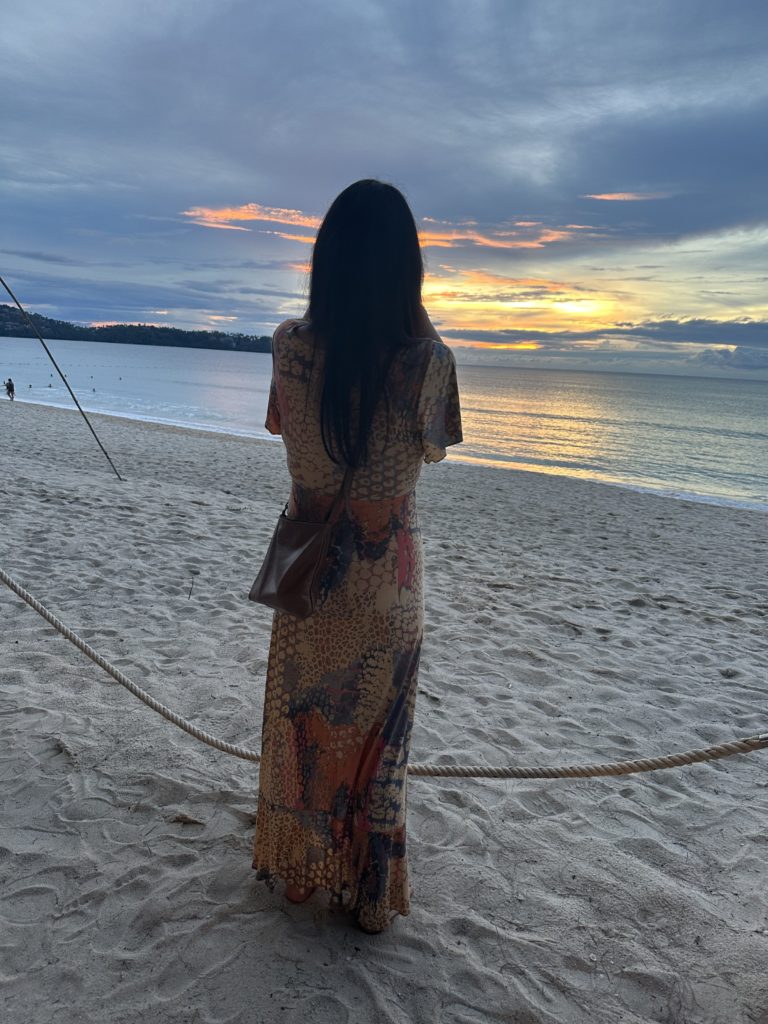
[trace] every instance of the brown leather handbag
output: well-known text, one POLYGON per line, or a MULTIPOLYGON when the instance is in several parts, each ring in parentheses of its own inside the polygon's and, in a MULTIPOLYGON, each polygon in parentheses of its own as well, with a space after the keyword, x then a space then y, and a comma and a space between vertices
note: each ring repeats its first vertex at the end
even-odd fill
POLYGON ((320 585, 327 562, 329 550, 340 520, 342 508, 347 508, 353 470, 348 467, 340 488, 323 521, 318 523, 292 519, 287 516, 287 503, 279 518, 262 566, 248 596, 252 600, 304 620, 320 607, 320 585))

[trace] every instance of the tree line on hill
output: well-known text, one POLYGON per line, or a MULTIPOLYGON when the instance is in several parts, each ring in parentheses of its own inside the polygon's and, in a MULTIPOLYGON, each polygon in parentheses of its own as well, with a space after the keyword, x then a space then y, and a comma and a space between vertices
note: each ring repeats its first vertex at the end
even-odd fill
MULTIPOLYGON (((120 324, 98 327, 86 327, 32 313, 30 318, 44 339, 95 341, 117 343, 182 347, 269 353, 271 349, 271 337, 202 330, 189 331, 177 328, 144 324, 120 324)), ((0 336, 35 337, 34 333, 18 309, 6 304, 0 304, 0 336)))

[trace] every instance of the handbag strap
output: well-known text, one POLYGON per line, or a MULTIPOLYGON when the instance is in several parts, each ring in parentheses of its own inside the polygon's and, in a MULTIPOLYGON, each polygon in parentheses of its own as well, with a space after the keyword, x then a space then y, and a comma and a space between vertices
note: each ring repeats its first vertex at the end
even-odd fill
POLYGON ((352 480, 354 473, 354 467, 347 467, 345 474, 338 492, 335 497, 326 515, 325 520, 326 523, 334 522, 340 517, 342 505, 346 509, 347 515, 351 517, 349 502, 349 498, 352 480))

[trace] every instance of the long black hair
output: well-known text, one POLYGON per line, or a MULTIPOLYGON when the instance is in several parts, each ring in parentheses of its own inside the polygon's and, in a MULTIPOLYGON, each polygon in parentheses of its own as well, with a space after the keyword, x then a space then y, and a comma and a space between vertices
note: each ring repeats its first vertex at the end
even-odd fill
POLYGON ((324 448, 334 462, 351 466, 361 466, 367 462, 371 425, 379 402, 386 399, 386 377, 395 351, 418 331, 423 266, 416 225, 406 199, 394 185, 367 178, 348 186, 332 203, 318 231, 313 252, 308 313, 314 338, 325 348, 325 364, 321 408, 321 426, 324 448))

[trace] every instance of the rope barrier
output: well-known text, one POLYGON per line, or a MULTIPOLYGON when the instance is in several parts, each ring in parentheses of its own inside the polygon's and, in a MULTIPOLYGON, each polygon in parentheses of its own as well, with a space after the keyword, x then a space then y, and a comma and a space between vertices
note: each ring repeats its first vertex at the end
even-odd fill
MULTIPOLYGON (((510 766, 494 767, 478 765, 442 765, 426 763, 409 765, 407 770, 411 776, 432 777, 490 778, 579 778, 637 773, 713 760, 768 747, 768 732, 713 746, 651 758, 616 762, 553 767, 547 766, 519 767, 510 766)), ((67 639, 117 681, 153 710, 190 735, 208 745, 238 758, 256 763, 261 760, 258 753, 210 735, 166 707, 132 681, 68 627, 0 568, 0 580, 67 639)))

